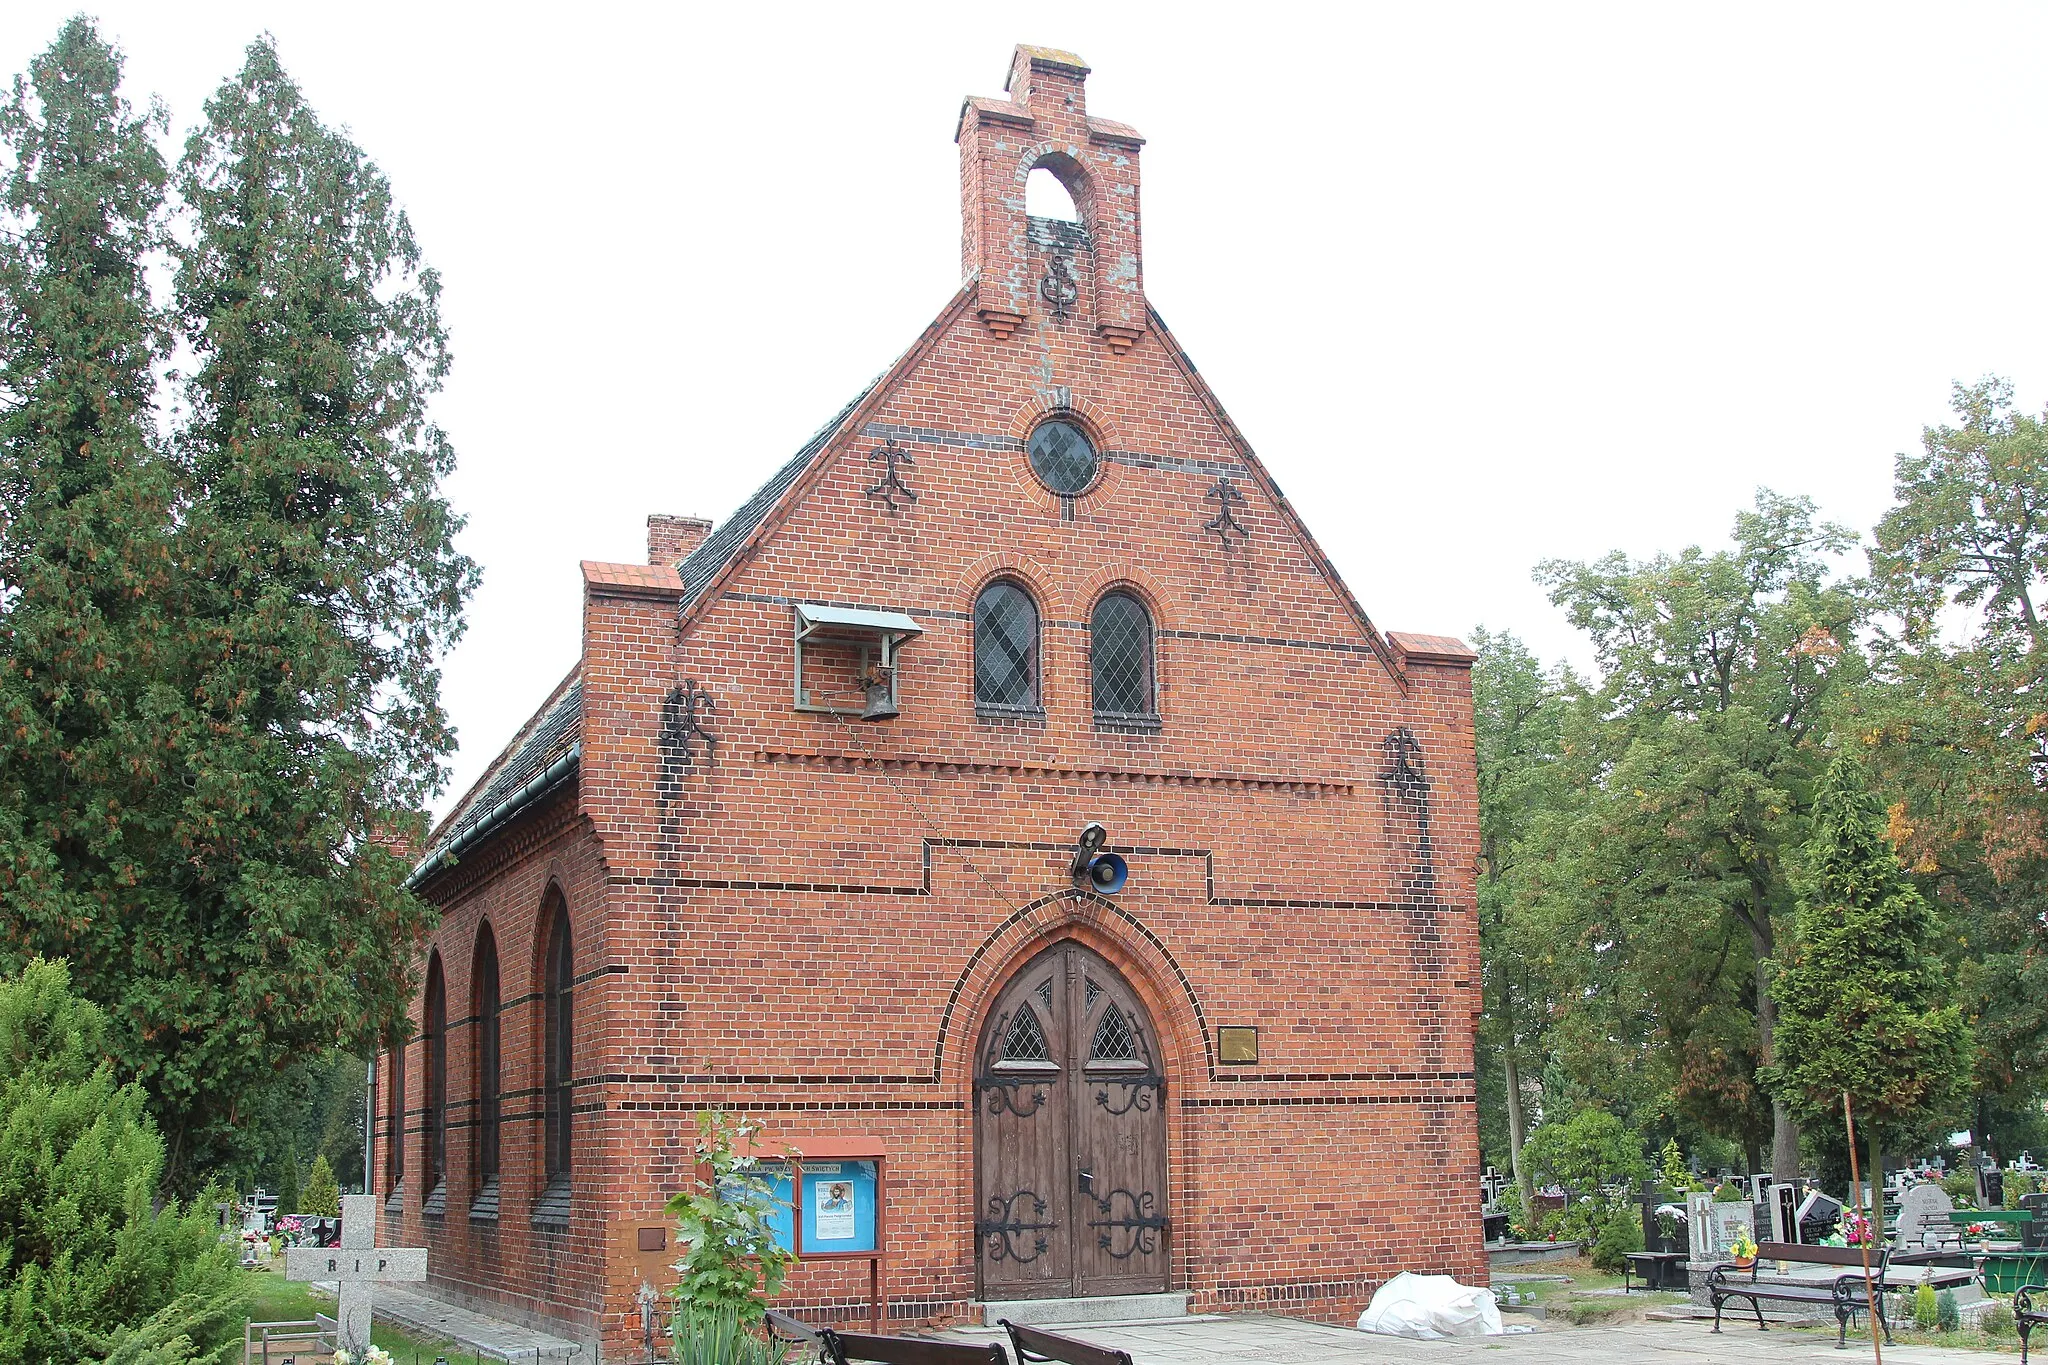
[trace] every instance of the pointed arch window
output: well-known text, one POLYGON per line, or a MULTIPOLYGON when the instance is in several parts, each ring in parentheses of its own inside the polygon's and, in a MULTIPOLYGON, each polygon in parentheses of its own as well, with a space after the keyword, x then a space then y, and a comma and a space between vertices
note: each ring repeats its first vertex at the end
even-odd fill
POLYGON ((387 1132, 386 1175, 387 1195, 396 1195, 405 1173, 405 1153, 404 1130, 406 1078, 405 1069, 405 1043, 401 1034, 388 1051, 388 1074, 386 1082, 387 1114, 387 1132))
POLYGON ((1135 1034, 1120 1008, 1112 1002, 1101 1018, 1093 1037, 1090 1056, 1092 1061, 1133 1062, 1140 1060, 1135 1034))
POLYGON ((1154 664, 1155 634, 1149 612, 1132 593, 1114 590, 1098 600, 1090 619, 1090 663, 1093 708, 1098 724, 1106 728, 1154 729, 1158 726, 1154 664))
POLYGON ((572 1167, 573 1027, 573 994, 574 970, 571 925, 566 906, 556 892, 545 958, 544 1025, 544 1129, 545 1169, 550 1185, 567 1177, 572 1167))
POLYGON ((1039 664, 1039 613, 1033 598, 1020 584, 1006 579, 991 583, 977 598, 974 611, 975 646, 974 661, 976 705, 979 710, 1001 714, 1036 713, 1040 710, 1039 664))
POLYGON ((473 1070, 475 1089, 475 1122, 473 1150, 475 1187, 480 1190, 498 1177, 500 1166, 501 1056, 499 967, 494 935, 488 922, 479 927, 472 970, 473 1070))
POLYGON ((1004 1036, 1000 1057, 1001 1062, 1046 1063, 1053 1061, 1043 1027, 1032 1007, 1024 1003, 1019 1008, 1004 1036))
POLYGON ((446 1173, 447 1068, 447 1026, 445 978, 439 953, 430 957, 425 994, 423 1040, 427 1091, 423 1143, 423 1186, 430 1198, 442 1187, 446 1173))

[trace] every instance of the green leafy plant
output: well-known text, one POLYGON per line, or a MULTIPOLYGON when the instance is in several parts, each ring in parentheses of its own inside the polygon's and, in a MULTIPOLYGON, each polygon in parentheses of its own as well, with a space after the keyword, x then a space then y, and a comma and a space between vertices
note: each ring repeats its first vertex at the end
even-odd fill
POLYGON ((1937 1325, 1939 1309, 1936 1295, 1932 1286, 1923 1283, 1915 1291, 1913 1302, 1913 1316, 1915 1323, 1920 1329, 1930 1331, 1937 1325))
POLYGON ((2015 1330, 2016 1320, 2012 1308, 2004 1303, 1994 1303, 1979 1317, 1978 1325, 1985 1335, 1994 1338, 2001 1338, 2010 1334, 2015 1330))
POLYGON ((1661 1179, 1664 1186, 1680 1196, 1694 1188, 1694 1182, 1690 1171, 1686 1165, 1681 1151, 1675 1139, 1669 1139, 1660 1151, 1661 1179))
POLYGON ((711 1333, 727 1313, 744 1322, 758 1321, 768 1299, 778 1293, 796 1256, 777 1242, 770 1221, 782 1204, 752 1147, 762 1125, 715 1110, 698 1114, 697 1175, 692 1188, 669 1199, 666 1210, 678 1219, 680 1240, 687 1250, 677 1266, 681 1278, 674 1289, 677 1331, 687 1323, 711 1333))
POLYGON ((748 1316, 730 1306, 694 1316, 677 1315, 673 1326, 671 1360, 679 1365, 783 1365, 788 1353, 787 1345, 769 1338, 760 1325, 759 1314, 748 1316))
POLYGON ((1749 1197, 1746 1191, 1732 1183, 1723 1183, 1713 1190, 1713 1202, 1718 1204, 1747 1202, 1749 1197))
POLYGON ((1957 1331, 1960 1326, 1960 1316, 1958 1302, 1952 1289, 1942 1289, 1937 1296, 1936 1325, 1939 1331, 1946 1333, 1957 1331))
POLYGON ((1974 1201, 1976 1193, 1975 1175, 1966 1168, 1946 1173, 1939 1182, 1944 1192, 1960 1205, 1967 1205, 1974 1201))

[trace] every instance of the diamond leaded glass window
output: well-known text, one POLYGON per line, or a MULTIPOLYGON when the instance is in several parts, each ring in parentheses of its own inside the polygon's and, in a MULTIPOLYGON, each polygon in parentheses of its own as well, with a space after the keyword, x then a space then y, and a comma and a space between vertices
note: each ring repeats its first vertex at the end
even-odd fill
POLYGON ((1148 719, 1156 715, 1153 680, 1153 629, 1148 613, 1135 597, 1123 592, 1111 592, 1097 603, 1090 624, 1090 657, 1094 710, 1099 717, 1148 719))
POLYGON ((1042 424, 1033 432, 1029 445, 1030 462, 1037 475, 1055 492, 1069 495, 1081 493, 1094 481, 1099 465, 1098 455, 1087 435, 1075 424, 1054 419, 1042 424))
POLYGON ((1037 656, 1039 623, 1037 610, 1029 594, 1015 583, 1000 580, 986 588, 977 599, 975 609, 975 692, 977 704, 1007 708, 1034 709, 1039 705, 1037 656))
POLYGON ((1102 1018, 1093 1037, 1091 1049, 1091 1061, 1138 1061, 1136 1039, 1121 1010, 1113 1002, 1102 1018))
POLYGON ((1001 1053, 1001 1061, 1046 1062, 1051 1060, 1046 1038, 1035 1012, 1026 1004, 1019 1009, 1004 1038, 1001 1053))

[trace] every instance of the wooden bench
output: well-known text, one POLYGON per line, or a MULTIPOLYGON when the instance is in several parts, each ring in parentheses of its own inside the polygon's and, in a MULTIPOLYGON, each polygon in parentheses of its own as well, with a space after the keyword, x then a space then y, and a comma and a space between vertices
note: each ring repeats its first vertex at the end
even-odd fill
POLYGON ((816 1350, 815 1359, 823 1365, 850 1365, 856 1361, 875 1362, 879 1365, 1009 1365, 1008 1355, 1000 1344, 976 1345, 939 1342, 922 1339, 836 1331, 829 1327, 815 1328, 777 1310, 766 1312, 766 1326, 773 1337, 816 1350))
POLYGON ((2027 1365, 2029 1350, 2029 1336, 2034 1326, 2048 1324, 2048 1285, 2028 1284, 2015 1291, 2013 1302, 2014 1314, 2022 1349, 2021 1365, 2027 1365))
MULTIPOLYGON (((1868 1310, 1862 1249, 1762 1242, 1745 1279, 1738 1278, 1746 1269, 1727 1262, 1715 1266, 1708 1274, 1707 1285, 1715 1315, 1713 1332, 1720 1333, 1722 1306, 1731 1297, 1750 1300, 1760 1331, 1768 1330, 1761 1311, 1761 1301, 1831 1305, 1838 1320, 1838 1348, 1846 1346, 1846 1327, 1854 1314, 1868 1310), (1757 1274, 1767 1260, 1847 1268, 1827 1285, 1760 1281, 1757 1274)), ((1869 1276, 1879 1307, 1877 1324, 1890 1344, 1889 1328, 1882 1307, 1889 1247, 1872 1248, 1869 1276)))
POLYGON ((1019 1365, 1041 1365, 1045 1362, 1062 1362, 1066 1365, 1134 1365, 1129 1352, 1100 1347, 1040 1329, 1015 1324, 1002 1318, 998 1324, 1008 1331, 1019 1365))

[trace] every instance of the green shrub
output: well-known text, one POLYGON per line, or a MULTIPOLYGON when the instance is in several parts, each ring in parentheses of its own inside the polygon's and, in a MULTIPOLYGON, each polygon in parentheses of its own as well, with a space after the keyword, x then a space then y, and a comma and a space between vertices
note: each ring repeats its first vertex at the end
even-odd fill
POLYGON ((1915 1292, 1913 1303, 1913 1315, 1915 1323, 1920 1329, 1930 1331, 1937 1325, 1939 1309, 1936 1295, 1932 1286, 1922 1283, 1915 1292))
POLYGON ((1718 1204, 1727 1203, 1740 1203, 1749 1202, 1748 1192, 1732 1183, 1725 1183, 1716 1187, 1713 1193, 1713 1202, 1718 1204))
POLYGON ((1607 1111, 1589 1108, 1578 1111, 1568 1121, 1543 1123, 1529 1136, 1523 1150, 1524 1164, 1532 1168, 1540 1182, 1555 1182, 1578 1194, 1594 1194, 1603 1186, 1621 1184, 1632 1188, 1649 1174, 1640 1136, 1607 1111))
POLYGON ((2016 1325, 2016 1321, 2013 1310, 2005 1303, 1995 1303, 1980 1315, 1978 1322, 1980 1328, 1988 1337, 2001 1338, 2013 1332, 2016 1325))
POLYGON ((1623 1207, 1612 1210, 1599 1226, 1590 1257, 1595 1269, 1617 1274, 1625 1267, 1627 1254, 1643 1251, 1644 1243, 1639 1216, 1631 1209, 1623 1207))
POLYGON ((1960 1205, 1974 1201, 1976 1194, 1975 1176, 1969 1169, 1960 1169, 1945 1174, 1939 1183, 1945 1192, 1960 1205))
POLYGON ((2008 1173, 2003 1182, 2003 1207, 2008 1210, 2016 1210, 2021 1207, 2019 1202, 2022 1197, 2037 1192, 2036 1178, 2028 1174, 2008 1173))
POLYGON ((298 1201, 298 1211, 304 1214, 320 1216, 339 1216, 340 1211, 338 1187, 326 1156, 322 1154, 315 1157, 305 1188, 298 1201))
POLYGON ((240 1348, 240 1313, 248 1292, 229 1249, 219 1242, 211 1204, 227 1195, 209 1190, 188 1206, 152 1206, 165 1159, 164 1143, 147 1114, 140 1085, 117 1084, 106 1049, 104 1015, 71 992, 67 965, 35 958, 16 976, 0 978, 0 1361, 73 1362, 127 1349, 123 1360, 160 1365, 182 1360, 224 1362, 240 1348))
POLYGON ((1945 1333, 1957 1331, 1960 1326, 1959 1308, 1954 1291, 1950 1289, 1942 1289, 1937 1296, 1937 1306, 1936 1325, 1940 1331, 1945 1333))

